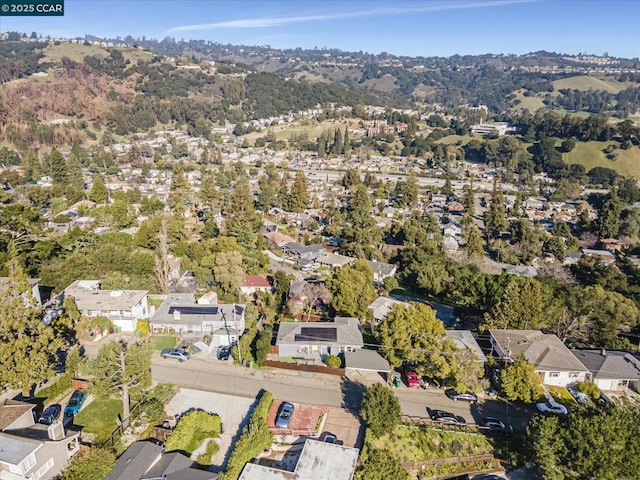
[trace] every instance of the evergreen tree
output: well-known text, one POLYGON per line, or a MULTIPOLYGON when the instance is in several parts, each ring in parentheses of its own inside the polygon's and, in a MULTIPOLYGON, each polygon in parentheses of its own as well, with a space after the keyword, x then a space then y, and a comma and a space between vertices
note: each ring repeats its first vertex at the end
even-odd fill
POLYGON ((597 227, 598 236, 602 239, 607 238, 616 238, 619 232, 620 218, 622 210, 622 203, 617 193, 617 189, 613 187, 610 192, 609 197, 603 205, 598 214, 597 227))
POLYGON ((290 179, 288 175, 285 175, 280 183, 280 188, 277 195, 277 203, 283 210, 288 211, 290 210, 290 198, 289 183, 290 179))
POLYGON ((61 153, 54 147, 53 147, 51 152, 48 158, 49 174, 52 178, 54 184, 61 185, 68 185, 68 178, 69 174, 66 163, 61 153))
POLYGON ((536 371, 534 366, 527 362, 524 356, 521 355, 511 364, 502 369, 500 376, 500 382, 502 391, 506 398, 511 401, 519 400, 525 403, 531 403, 537 400, 543 392, 542 387, 542 381, 540 376, 536 371))
POLYGON ((537 279, 514 277, 508 283, 502 296, 490 312, 486 313, 483 325, 483 329, 519 329, 524 330, 541 328, 542 324, 543 302, 541 285, 537 279))
POLYGON ((40 165, 37 154, 29 149, 22 159, 22 164, 25 177, 29 181, 33 180, 37 180, 42 174, 40 165))
POLYGON ((219 203, 219 193, 216 185, 216 181, 214 172, 207 169, 202 173, 201 182, 201 186, 199 194, 200 202, 201 200, 203 208, 214 208, 219 203))
POLYGON ((364 395, 360 412, 360 416, 366 423, 369 430, 375 437, 379 437, 385 434, 391 434, 400 422, 401 416, 401 407, 398 399, 393 392, 386 386, 380 383, 376 383, 366 390, 364 395))
POLYGON ((277 205, 277 192, 275 186, 276 182, 272 181, 268 175, 262 175, 259 180, 260 191, 258 194, 256 201, 256 208, 261 211, 266 212, 277 205))
POLYGON ((351 146, 349 136, 348 126, 345 126, 344 137, 343 143, 344 145, 343 149, 343 153, 348 156, 350 154, 351 150, 351 146))
POLYGON ((301 212, 308 208, 309 201, 309 197, 306 177, 303 171, 299 170, 296 174, 293 184, 291 188, 289 203, 290 207, 293 212, 301 212))
POLYGON ((240 245, 249 250, 255 249, 256 243, 256 233, 262 223, 262 219, 260 215, 255 212, 253 195, 251 192, 247 176, 241 176, 236 182, 232 195, 225 211, 226 218, 225 224, 227 235, 235 237, 240 245))
POLYGON ((489 208, 485 213, 484 219, 485 221, 485 230, 489 239, 492 240, 499 238, 501 233, 506 230, 507 226, 506 217, 506 211, 503 193, 496 180, 494 183, 492 195, 489 208))
POLYGON ((464 185, 463 189, 462 206, 463 204, 465 214, 471 217, 475 216, 475 199, 473 189, 473 180, 470 184, 464 185))
POLYGON ((101 175, 94 177, 92 187, 89 194, 89 199, 94 202, 100 204, 106 204, 108 200, 108 191, 101 175))
POLYGON ((337 315, 361 318, 365 318, 369 304, 376 298, 376 293, 373 287, 373 271, 364 260, 359 259, 355 262, 353 266, 347 265, 340 268, 335 272, 333 277, 327 281, 327 287, 332 295, 332 300, 331 304, 337 315))
POLYGON ((472 220, 467 222, 464 228, 463 236, 465 243, 465 251, 468 256, 473 259, 482 258, 484 254, 483 241, 481 232, 477 225, 472 220))
POLYGON ((176 216, 180 217, 184 214, 186 207, 186 202, 188 201, 190 190, 183 168, 181 164, 175 164, 173 168, 171 186, 170 184, 169 207, 176 216))
POLYGON ((79 159, 72 153, 67 157, 66 165, 68 173, 68 177, 67 179, 68 185, 80 191, 84 191, 84 180, 83 176, 82 165, 79 159))
POLYGON ((96 358, 90 362, 90 370, 92 374, 92 390, 98 397, 109 398, 115 391, 119 391, 123 408, 123 419, 125 426, 130 416, 130 396, 147 388, 151 385, 151 360, 152 348, 148 342, 128 344, 121 342, 113 341, 101 347, 96 358))
POLYGON ((25 395, 29 396, 31 389, 36 385, 51 378, 55 373, 58 352, 64 345, 63 339, 57 337, 53 328, 42 321, 42 311, 31 294, 31 287, 24 271, 17 259, 17 252, 13 251, 10 255, 11 259, 8 263, 9 278, 0 298, 0 343, 2 347, 2 355, 0 355, 0 379, 10 388, 20 389, 25 395))

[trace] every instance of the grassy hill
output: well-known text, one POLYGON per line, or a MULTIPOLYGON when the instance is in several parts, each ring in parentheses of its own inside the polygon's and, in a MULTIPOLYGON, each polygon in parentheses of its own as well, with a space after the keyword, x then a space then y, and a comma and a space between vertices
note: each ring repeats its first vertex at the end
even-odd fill
POLYGON ((603 90, 615 94, 628 87, 626 84, 607 77, 599 78, 594 76, 582 75, 556 80, 552 82, 555 90, 570 89, 583 91, 592 90, 603 90))
POLYGON ((617 157, 616 160, 608 160, 602 150, 614 142, 593 142, 579 142, 572 152, 563 155, 564 161, 569 164, 580 164, 584 166, 587 171, 595 167, 603 167, 610 168, 625 176, 630 176, 640 180, 640 147, 635 146, 627 150, 616 150, 617 157))
MULTIPOLYGON (((41 59, 40 63, 49 62, 60 64, 62 57, 67 57, 73 61, 81 63, 87 55, 92 55, 104 58, 109 55, 109 50, 100 46, 69 43, 60 43, 59 45, 49 44, 43 52, 45 56, 41 59)), ((149 60, 153 56, 151 52, 146 51, 135 48, 116 48, 121 51, 125 59, 130 60, 133 64, 139 59, 149 60)))

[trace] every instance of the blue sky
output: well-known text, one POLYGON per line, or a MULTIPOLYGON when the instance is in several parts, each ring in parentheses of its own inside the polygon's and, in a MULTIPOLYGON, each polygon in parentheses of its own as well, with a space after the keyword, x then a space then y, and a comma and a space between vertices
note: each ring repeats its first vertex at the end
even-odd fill
POLYGON ((216 0, 183 1, 131 0, 65 0, 65 17, 0 17, 0 31, 35 31, 53 36, 72 37, 88 34, 113 37, 130 35, 134 37, 200 39, 226 43, 252 45, 270 45, 276 48, 337 48, 348 51, 385 52, 401 55, 446 56, 456 54, 509 53, 521 54, 539 50, 576 54, 580 52, 633 58, 640 57, 640 0, 420 0, 408 1, 354 0, 332 1, 299 0, 279 1, 245 0, 230 1, 216 0))

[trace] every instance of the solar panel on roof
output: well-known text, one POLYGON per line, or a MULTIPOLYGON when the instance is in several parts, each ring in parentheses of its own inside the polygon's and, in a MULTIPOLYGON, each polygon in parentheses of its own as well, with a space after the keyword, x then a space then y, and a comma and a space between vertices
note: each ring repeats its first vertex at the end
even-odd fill
POLYGON ((333 342, 337 341, 337 328, 326 328, 308 327, 304 327, 300 329, 300 334, 294 336, 295 342, 312 341, 320 341, 333 342))
POLYGON ((180 306, 171 306, 168 313, 171 315, 176 311, 180 312, 180 314, 189 315, 217 315, 219 310, 219 306, 190 306, 186 307, 180 306))

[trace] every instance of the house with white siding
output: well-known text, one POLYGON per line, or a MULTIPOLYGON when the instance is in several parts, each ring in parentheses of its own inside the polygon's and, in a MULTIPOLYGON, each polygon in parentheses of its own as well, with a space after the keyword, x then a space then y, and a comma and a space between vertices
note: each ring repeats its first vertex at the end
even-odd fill
POLYGON ((563 343, 555 334, 546 334, 537 330, 490 329, 490 340, 494 353, 505 363, 511 363, 522 354, 528 362, 533 365, 545 385, 560 386, 567 386, 588 379, 589 371, 563 343))

